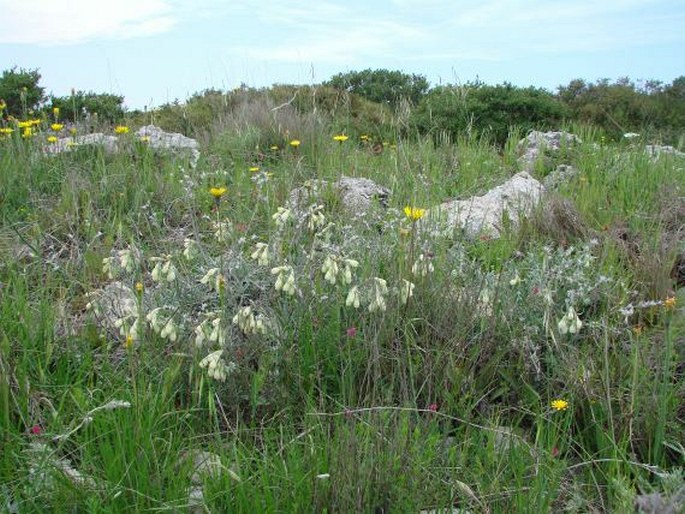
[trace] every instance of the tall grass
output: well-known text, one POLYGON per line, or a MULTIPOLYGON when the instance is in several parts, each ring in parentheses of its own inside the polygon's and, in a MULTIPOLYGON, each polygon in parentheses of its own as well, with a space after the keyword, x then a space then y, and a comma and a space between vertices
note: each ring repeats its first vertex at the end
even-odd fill
POLYGON ((433 140, 395 135, 378 155, 357 136, 341 144, 331 140, 338 129, 321 119, 272 133, 254 121, 254 106, 244 111, 245 124, 214 126, 198 168, 132 141, 129 150, 112 156, 93 148, 53 157, 42 155, 38 141, 3 140, 0 252, 0 425, 0 505, 23 512, 73 511, 106 512, 200 509, 221 512, 398 512, 458 508, 474 512, 626 512, 640 493, 659 492, 667 502, 683 487, 683 295, 673 296, 667 262, 682 246, 681 231, 683 163, 671 157, 652 160, 639 149, 601 143, 591 130, 580 134, 585 142, 567 156, 580 173, 558 192, 575 205, 592 238, 554 243, 535 222, 498 240, 437 239, 401 213, 405 205, 428 208, 447 199, 481 194, 516 172, 515 133, 502 152, 483 139, 433 140), (376 205, 367 213, 349 212, 328 187, 279 227, 271 216, 287 203, 290 190, 314 179, 335 180, 342 175, 370 178, 392 191, 388 210, 376 205), (116 280, 129 291, 134 311, 117 325, 107 321, 108 304, 97 315, 92 294, 116 280), (247 305, 267 323, 264 332, 246 329, 231 320, 247 305), (294 295, 274 289, 278 266, 290 266, 296 279, 294 295), (577 334, 562 334, 557 323, 573 306, 584 324, 577 334), (205 359, 220 348, 226 379, 215 380, 205 359), (193 462, 199 451, 211 452, 221 464, 198 469, 193 462), (321 272, 328 257, 338 264, 335 285, 321 272), (268 245, 268 266, 251 257, 258 242, 268 245), (359 287, 361 308, 346 302, 352 286, 359 287), (126 271, 120 252, 130 250, 135 263, 126 271), (34 249, 35 257, 16 258, 22 244, 34 249), (347 284, 342 271, 349 260, 357 261, 347 284), (221 199, 211 198, 209 187, 228 187, 221 199), (317 224, 311 205, 322 205, 323 223, 317 224), (141 323, 135 338, 126 338, 136 317, 141 323), (404 279, 413 283, 412 297, 403 296, 404 279), (173 281, 160 269, 167 263, 175 269, 173 281), (159 306, 159 326, 146 317, 159 306), (196 253, 190 261, 182 253, 189 243, 196 253), (101 268, 111 257, 113 280, 101 268), (553 399, 568 402, 566 409, 554 409, 553 399), (298 149, 287 145, 290 139, 301 139, 298 149), (199 282, 213 268, 213 279, 199 282), (173 323, 176 338, 165 332, 173 323))

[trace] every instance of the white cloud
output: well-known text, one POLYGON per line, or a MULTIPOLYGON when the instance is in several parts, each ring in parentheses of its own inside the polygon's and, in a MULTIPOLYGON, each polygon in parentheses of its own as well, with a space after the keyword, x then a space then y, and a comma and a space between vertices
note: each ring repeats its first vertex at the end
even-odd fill
POLYGON ((48 45, 73 44, 95 39, 122 39, 154 35, 170 30, 176 23, 168 1, 164 0, 73 0, 65 2, 57 2, 41 0, 0 0, 0 11, 2 15, 2 31, 0 31, 0 44, 27 44, 48 45))

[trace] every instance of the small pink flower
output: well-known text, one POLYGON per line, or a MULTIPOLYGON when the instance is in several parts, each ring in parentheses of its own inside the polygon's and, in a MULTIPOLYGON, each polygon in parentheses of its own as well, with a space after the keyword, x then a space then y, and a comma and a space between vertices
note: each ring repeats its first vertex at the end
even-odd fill
POLYGON ((34 435, 40 435, 42 432, 42 428, 39 426, 41 425, 36 424, 29 429, 29 432, 34 435))
POLYGON ((540 288, 537 286, 536 286, 532 288, 532 294, 537 295, 540 293, 540 288))
POLYGON ((438 406, 436 403, 432 403, 428 406, 428 410, 429 410, 432 412, 437 412, 438 408, 438 406))
POLYGON ((554 459, 555 458, 559 455, 559 451, 557 447, 553 447, 552 452, 551 450, 551 455, 554 459))
POLYGON ((356 327, 352 326, 351 326, 347 328, 346 333, 347 337, 352 338, 356 336, 357 332, 357 331, 356 327))

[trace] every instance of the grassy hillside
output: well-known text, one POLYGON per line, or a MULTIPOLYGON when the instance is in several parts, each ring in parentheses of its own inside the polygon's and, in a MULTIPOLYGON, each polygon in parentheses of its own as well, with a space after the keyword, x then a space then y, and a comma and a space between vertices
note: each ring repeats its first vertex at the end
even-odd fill
MULTIPOLYGON (((608 143, 591 127, 570 127, 584 142, 556 160, 537 163, 540 180, 562 159, 580 172, 544 203, 564 211, 567 224, 555 224, 544 206, 519 229, 497 238, 432 237, 420 213, 446 200, 481 194, 517 173, 516 133, 501 149, 474 135, 415 137, 404 123, 407 118, 370 102, 332 95, 317 98, 310 92, 284 90, 268 99, 243 97, 239 106, 194 111, 193 129, 202 142, 202 157, 196 169, 182 158, 156 153, 130 132, 118 135, 124 149, 113 155, 89 146, 54 156, 44 154, 48 129, 23 139, 19 130, 0 140, 0 508, 12 512, 128 512, 153 511, 234 512, 408 512, 455 508, 462 512, 631 512, 639 496, 655 492, 664 504, 684 497, 685 298, 669 275, 675 256, 683 250, 685 160, 668 154, 654 159, 643 151, 644 142, 608 143), (336 180, 342 176, 368 178, 391 191, 387 208, 375 201, 367 212, 349 212, 331 187, 314 192, 314 179, 336 180), (300 185, 311 190, 300 210, 287 205, 289 192, 300 185)), ((181 130, 172 108, 134 120, 181 130)))

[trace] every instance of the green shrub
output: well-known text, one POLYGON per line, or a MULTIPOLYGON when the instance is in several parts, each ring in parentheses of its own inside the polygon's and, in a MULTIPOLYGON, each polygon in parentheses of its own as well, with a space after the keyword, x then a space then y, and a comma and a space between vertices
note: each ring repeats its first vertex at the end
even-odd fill
POLYGON ((516 127, 522 131, 556 128, 566 115, 566 109, 552 94, 543 89, 533 88, 519 88, 507 83, 490 87, 479 82, 461 87, 449 86, 434 88, 418 106, 411 118, 413 126, 423 133, 429 133, 445 131, 454 137, 461 134, 477 135, 486 135, 502 147, 506 141, 511 128, 516 127))
POLYGON ((382 69, 375 70, 368 69, 361 71, 356 71, 337 74, 330 78, 324 85, 358 95, 374 102, 385 104, 395 107, 404 99, 416 104, 423 98, 428 90, 429 84, 426 78, 420 75, 382 69))
POLYGON ((41 76, 37 69, 30 70, 18 69, 14 67, 9 70, 4 70, 0 79, 0 97, 6 104, 6 109, 3 115, 9 115, 17 117, 27 116, 32 111, 38 108, 45 98, 44 93, 44 88, 38 86, 41 76))
POLYGON ((73 91, 71 95, 60 97, 50 96, 51 109, 59 108, 59 116, 60 120, 73 122, 81 121, 85 118, 91 116, 96 117, 98 121, 112 124, 119 123, 124 119, 124 110, 123 105, 124 97, 112 94, 77 91, 73 91))

